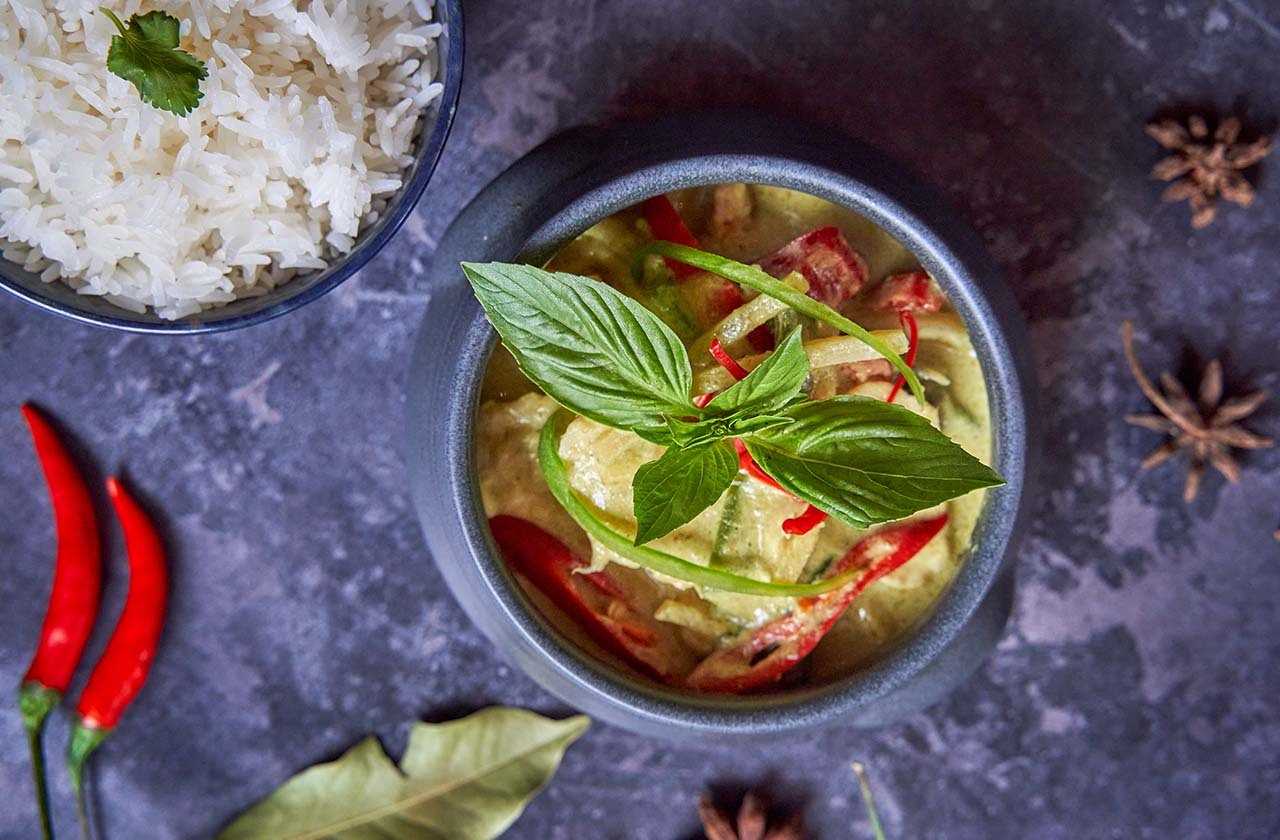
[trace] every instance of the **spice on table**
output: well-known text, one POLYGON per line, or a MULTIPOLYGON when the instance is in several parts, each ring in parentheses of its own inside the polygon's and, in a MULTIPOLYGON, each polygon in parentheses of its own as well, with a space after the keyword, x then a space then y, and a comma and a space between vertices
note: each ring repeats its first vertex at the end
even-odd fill
POLYGON ((123 713, 142 688, 154 659, 166 611, 168 573, 162 541, 149 516, 125 489, 118 478, 112 477, 107 480, 107 489, 124 533, 130 573, 128 593, 118 622, 80 697, 68 750, 69 772, 78 797, 82 826, 86 825, 82 781, 85 762, 118 723, 123 713))
POLYGON ((707 840, 802 840, 803 834, 800 816, 796 815, 776 826, 769 828, 767 811, 761 798, 753 792, 748 792, 744 797, 736 817, 732 819, 719 810, 708 795, 704 794, 699 801, 698 811, 707 840))
POLYGON ((57 548, 53 584, 37 648, 20 688, 19 701, 23 724, 27 731, 43 837, 51 836, 41 739, 44 722, 67 689, 91 631, 97 614, 101 582, 101 553, 96 518, 86 482, 48 420, 29 403, 20 409, 28 424, 47 483, 55 517, 57 548))
POLYGON ((1196 497, 1206 465, 1211 465, 1231 482, 1238 482, 1240 469, 1231 452, 1232 448, 1259 449, 1274 446, 1274 440, 1245 430, 1237 423, 1256 411, 1268 395, 1260 390, 1244 396, 1223 400, 1223 380, 1221 363, 1216 359, 1207 364, 1194 401, 1172 375, 1165 373, 1159 378, 1162 390, 1157 390, 1138 362, 1133 345, 1133 325, 1125 320, 1122 329, 1124 351, 1131 371, 1143 393, 1161 413, 1157 414, 1132 414, 1125 418, 1127 423, 1169 435, 1168 439, 1141 462, 1143 471, 1159 465, 1180 451, 1186 451, 1191 461, 1184 489, 1184 500, 1190 502, 1196 497))
POLYGON ((1172 154, 1159 161, 1152 169, 1152 178, 1172 182, 1165 190, 1162 197, 1165 202, 1188 201, 1192 210, 1191 225, 1198 230, 1211 224, 1216 214, 1216 199, 1220 197, 1244 207, 1250 206, 1255 191, 1242 172, 1253 167, 1271 151, 1270 137, 1262 136, 1248 143, 1239 142, 1242 121, 1233 116, 1222 120, 1211 136, 1206 119, 1196 115, 1189 118, 1186 127, 1174 119, 1166 119, 1146 125, 1146 133, 1172 154))

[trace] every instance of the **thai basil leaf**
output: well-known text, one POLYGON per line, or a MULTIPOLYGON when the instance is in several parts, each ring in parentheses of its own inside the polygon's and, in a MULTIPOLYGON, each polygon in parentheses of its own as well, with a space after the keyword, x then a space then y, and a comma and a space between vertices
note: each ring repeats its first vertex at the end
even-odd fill
POLYGON ((552 272, 525 265, 462 263, 462 268, 486 314, 525 374, 547 394, 572 411, 612 427, 634 432, 657 442, 669 441, 664 415, 697 415, 689 399, 693 378, 685 348, 676 335, 659 318, 632 299, 594 279, 552 272))
POLYGON ((589 720, 582 715, 557 722, 521 709, 493 707, 456 721, 440 724, 415 723, 399 768, 390 760, 374 738, 367 738, 335 761, 317 765, 299 773, 220 832, 217 840, 292 840, 332 838, 347 840, 384 840, 388 838, 418 838, 426 840, 491 840, 506 830, 553 775, 566 749, 586 730, 589 720))
POLYGON ((768 414, 783 408, 798 397, 809 372, 808 358, 803 349, 801 331, 797 328, 762 362, 743 379, 735 383, 714 397, 705 409, 708 414, 729 415, 737 413, 768 414))
POLYGON ((1004 480, 920 416, 904 408, 866 397, 841 396, 830 399, 800 403, 779 413, 794 420, 790 424, 765 430, 743 439, 758 465, 788 491, 858 528, 899 519, 977 489, 1001 484, 1004 480))
POLYGON ((641 545, 666 534, 691 520, 718 500, 738 473, 738 457, 729 442, 721 440, 688 448, 669 447, 660 458, 640 466, 633 479, 634 513, 637 522, 636 545, 641 545))
POLYGON ((788 425, 794 421, 791 417, 770 414, 738 417, 729 419, 730 436, 738 437, 780 426, 788 425))

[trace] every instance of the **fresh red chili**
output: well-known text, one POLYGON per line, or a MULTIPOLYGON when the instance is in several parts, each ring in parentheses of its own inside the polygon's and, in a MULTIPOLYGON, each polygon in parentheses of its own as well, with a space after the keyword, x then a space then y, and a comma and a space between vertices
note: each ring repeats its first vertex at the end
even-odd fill
POLYGON ((761 469, 751 456, 742 440, 735 437, 733 444, 738 455, 740 468, 748 473, 753 478, 781 491, 786 492, 775 480, 761 469))
POLYGON ((76 707, 77 717, 70 740, 68 759, 71 777, 76 791, 80 793, 83 767, 87 759, 118 723, 123 713, 142 688, 154 659, 166 612, 168 575, 163 542, 149 516, 125 489, 117 477, 107 479, 107 489, 124 533, 130 573, 128 593, 121 615, 102 655, 93 670, 76 707))
POLYGON ((825 521, 828 516, 826 512, 814 506, 810 503, 805 510, 798 516, 785 520, 782 524, 782 530, 789 535, 798 536, 806 534, 818 525, 825 521))
POLYGON ((29 429, 44 474, 53 507, 57 540, 57 548, 52 588, 36 651, 18 691, 20 708, 29 743, 43 836, 51 837, 41 739, 44 722, 67 689, 91 631, 97 614, 101 582, 101 553, 96 518, 86 482, 48 420, 29 403, 20 407, 29 429))
POLYGON ((735 379, 740 381, 748 376, 749 372, 726 351, 718 339, 713 338, 710 344, 709 352, 722 367, 735 379))
POLYGON ((629 607, 627 591, 607 572, 584 573, 580 571, 586 564, 558 539, 533 523, 510 515, 498 515, 490 519, 491 533, 508 564, 528 581, 598 645, 642 673, 655 679, 669 681, 688 671, 693 662, 683 662, 669 635, 664 635, 656 621, 629 607))
MULTIPOLYGON (((642 206, 642 211, 654 238, 673 242, 695 248, 700 247, 697 239, 691 232, 668 197, 664 194, 647 199, 642 206)), ((678 279, 684 279, 698 272, 698 269, 668 258, 664 262, 678 279)))
MULTIPOLYGON (((917 354, 919 341, 919 333, 918 324, 914 316, 910 311, 902 310, 899 314, 899 320, 908 338, 908 349, 903 359, 908 366, 914 366, 917 354)), ((905 379, 899 374, 895 379, 886 402, 893 403, 905 383, 905 379)))
POLYGON ((754 690, 778 681, 809 654, 861 593, 875 581, 895 570, 917 555, 946 525, 949 516, 945 514, 927 520, 917 520, 889 526, 870 535, 851 548, 835 565, 829 574, 840 574, 856 568, 865 568, 865 572, 846 587, 816 597, 800 599, 792 611, 747 634, 738 643, 710 655, 691 673, 687 681, 689 686, 701 691, 736 693, 754 690))

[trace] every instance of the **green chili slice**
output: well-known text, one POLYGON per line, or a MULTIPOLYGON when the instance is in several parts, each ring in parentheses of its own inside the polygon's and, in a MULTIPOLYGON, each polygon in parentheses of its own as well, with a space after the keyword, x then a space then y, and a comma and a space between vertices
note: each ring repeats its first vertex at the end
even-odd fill
POLYGON ((631 538, 612 529, 572 488, 566 468, 559 454, 559 445, 564 432, 574 415, 565 410, 559 410, 545 424, 539 437, 538 458, 541 472, 552 495, 578 525, 605 547, 641 567, 682 581, 714 589, 751 595, 782 597, 806 597, 820 595, 840 588, 854 581, 864 571, 859 569, 812 583, 776 583, 764 581, 697 564, 648 547, 634 545, 631 538))
POLYGON ((904 378, 913 395, 920 404, 925 404, 923 388, 915 372, 898 354, 866 329, 840 314, 830 307, 794 289, 755 266, 749 265, 715 254, 672 242, 658 241, 644 247, 638 252, 633 265, 641 265, 646 255, 657 254, 702 269, 781 301, 802 314, 823 322, 861 341, 885 358, 904 378))

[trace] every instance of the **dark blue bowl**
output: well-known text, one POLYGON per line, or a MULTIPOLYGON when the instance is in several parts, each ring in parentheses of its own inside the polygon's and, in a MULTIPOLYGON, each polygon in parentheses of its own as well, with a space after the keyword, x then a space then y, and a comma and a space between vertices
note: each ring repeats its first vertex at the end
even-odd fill
POLYGON ((84 323, 137 333, 168 334, 193 334, 226 331, 272 320, 324 295, 361 269, 390 240, 414 208, 435 169, 451 127, 459 97, 463 65, 463 23, 460 0, 437 0, 434 10, 444 29, 438 41, 440 69, 444 79, 444 92, 421 117, 419 143, 415 159, 399 192, 393 197, 382 217, 360 235, 353 249, 323 270, 299 276, 259 297, 246 298, 178 320, 164 320, 151 313, 137 314, 116 306, 97 296, 80 295, 62 282, 44 283, 38 276, 9 261, 0 258, 0 287, 39 308, 84 323))
POLYGON ((872 726, 908 715, 932 703, 969 676, 995 644, 1006 621, 1012 597, 1012 569, 1004 560, 1018 532, 1034 435, 1028 343, 1020 313, 977 238, 938 200, 873 151, 814 127, 754 115, 720 113, 569 133, 539 147, 496 179, 464 210, 443 238, 429 269, 432 293, 410 373, 408 410, 410 482, 419 516, 435 561, 459 602, 484 633, 527 674, 565 701, 606 721, 643 733, 668 736, 768 735, 837 721, 872 726), (969 555, 928 619, 897 648, 864 670, 832 683, 743 697, 697 696, 654 684, 600 662, 560 635, 530 604, 495 549, 478 495, 473 448, 473 431, 482 375, 497 339, 459 271, 458 261, 519 260, 540 263, 593 223, 649 196, 684 187, 734 181, 764 183, 805 191, 857 211, 895 236, 941 284, 967 326, 986 376, 994 431, 994 466, 1008 482, 988 494, 969 555))

